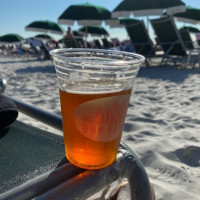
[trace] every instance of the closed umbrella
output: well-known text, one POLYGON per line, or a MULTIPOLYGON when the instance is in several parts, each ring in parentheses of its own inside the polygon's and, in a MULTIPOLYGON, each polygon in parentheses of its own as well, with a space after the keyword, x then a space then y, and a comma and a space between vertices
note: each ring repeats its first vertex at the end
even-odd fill
POLYGON ((33 31, 47 33, 51 33, 56 34, 63 35, 64 31, 62 27, 58 24, 54 22, 47 20, 42 21, 42 20, 40 21, 35 21, 26 26, 25 29, 27 31, 33 31))
POLYGON ((22 42, 24 39, 23 37, 18 34, 14 33, 9 33, 11 34, 6 34, 2 36, 0 36, 0 43, 14 43, 14 44, 22 42))
MULTIPOLYGON (((109 35, 109 34, 103 27, 99 26, 87 26, 87 33, 91 35, 92 36, 102 37, 100 36, 108 37, 109 35)), ((85 33, 86 27, 81 27, 81 28, 77 30, 81 33, 85 33)))
POLYGON ((181 13, 178 13, 173 15, 176 21, 184 22, 185 23, 196 24, 200 24, 200 9, 189 6, 187 6, 186 11, 181 13))

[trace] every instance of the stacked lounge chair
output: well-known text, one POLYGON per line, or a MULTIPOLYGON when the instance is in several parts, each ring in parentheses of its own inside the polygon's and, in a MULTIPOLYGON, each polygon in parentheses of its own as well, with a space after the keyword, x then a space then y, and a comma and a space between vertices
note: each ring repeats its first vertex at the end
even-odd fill
POLYGON ((180 31, 179 32, 186 48, 186 49, 190 50, 196 48, 194 46, 194 42, 193 42, 191 37, 190 32, 187 28, 182 28, 178 30, 180 31))
POLYGON ((163 62, 168 60, 171 59, 174 61, 175 65, 177 60, 182 60, 182 58, 186 58, 187 56, 187 50, 185 46, 182 38, 175 24, 174 20, 172 16, 168 16, 166 17, 161 18, 150 20, 150 21, 155 32, 159 41, 159 43, 162 47, 164 52, 163 62))
POLYGON ((143 20, 135 20, 137 19, 133 20, 131 24, 125 24, 125 27, 128 34, 134 47, 136 53, 143 55, 147 58, 154 56, 155 56, 155 51, 153 43, 149 36, 149 35, 146 28, 143 20))

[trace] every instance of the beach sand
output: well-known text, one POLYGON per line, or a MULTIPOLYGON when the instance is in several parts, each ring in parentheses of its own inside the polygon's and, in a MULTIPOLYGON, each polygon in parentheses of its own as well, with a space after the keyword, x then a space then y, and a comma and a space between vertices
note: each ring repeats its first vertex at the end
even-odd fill
MULTIPOLYGON (((200 69, 177 69, 173 66, 164 66, 160 67, 150 67, 152 68, 141 67, 135 84, 133 93, 131 97, 123 134, 122 140, 134 150, 143 163, 148 174, 150 180, 155 190, 157 199, 162 200, 200 200, 200 69)), ((37 61, 34 57, 20 56, 6 56, 0 55, 0 77, 7 79, 7 87, 5 93, 13 97, 56 114, 60 114, 60 105, 57 79, 52 61, 37 61)), ((18 120, 49 131, 62 135, 62 133, 22 114, 19 114, 18 120)), ((128 196, 122 196, 121 199, 128 199, 128 196)))

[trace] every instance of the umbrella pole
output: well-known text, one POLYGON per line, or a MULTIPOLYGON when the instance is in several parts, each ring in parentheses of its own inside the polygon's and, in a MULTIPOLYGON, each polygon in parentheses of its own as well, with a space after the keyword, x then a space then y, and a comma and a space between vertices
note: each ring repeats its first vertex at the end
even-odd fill
POLYGON ((149 19, 147 15, 147 31, 149 34, 149 19))
POLYGON ((85 29, 85 36, 86 46, 87 48, 87 40, 88 30, 88 26, 86 24, 85 29))

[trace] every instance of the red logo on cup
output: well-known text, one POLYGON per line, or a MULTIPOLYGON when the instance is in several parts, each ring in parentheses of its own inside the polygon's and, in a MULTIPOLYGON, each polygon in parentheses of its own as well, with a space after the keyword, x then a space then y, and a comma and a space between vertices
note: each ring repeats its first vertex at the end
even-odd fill
POLYGON ((88 138, 95 141, 104 142, 113 140, 121 136, 126 115, 130 97, 130 95, 123 95, 119 96, 115 96, 92 100, 81 104, 76 108, 74 114, 74 118, 75 124, 80 133, 87 137, 88 138))

